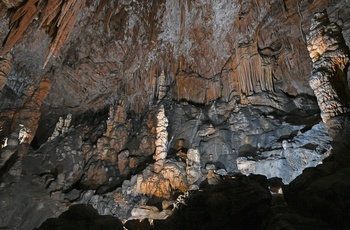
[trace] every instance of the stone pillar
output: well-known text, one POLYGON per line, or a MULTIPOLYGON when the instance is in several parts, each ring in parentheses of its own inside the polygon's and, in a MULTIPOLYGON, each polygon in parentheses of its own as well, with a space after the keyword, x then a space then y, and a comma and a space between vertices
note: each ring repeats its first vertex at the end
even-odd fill
POLYGON ((63 117, 59 117, 59 119, 57 123, 56 124, 54 131, 49 139, 48 139, 49 141, 54 139, 62 134, 63 134, 69 131, 68 130, 71 124, 72 119, 72 115, 73 114, 69 113, 66 118, 66 119, 61 118, 63 117))
POLYGON ((313 69, 311 77, 309 79, 309 83, 315 94, 321 111, 321 117, 327 128, 329 135, 333 138, 332 147, 332 153, 338 161, 345 165, 350 163, 350 158, 347 153, 350 146, 350 142, 349 137, 350 133, 349 104, 350 95, 347 82, 347 70, 349 63, 349 50, 343 38, 341 28, 335 23, 330 22, 326 11, 315 14, 312 20, 310 30, 310 34, 307 38, 308 50, 313 63, 313 69))
POLYGON ((157 118, 156 139, 156 148, 154 158, 156 161, 154 165, 154 172, 159 173, 163 168, 165 163, 165 159, 167 155, 168 134, 167 129, 168 124, 168 120, 166 116, 165 115, 165 110, 163 105, 161 105, 158 111, 157 118))
POLYGON ((343 38, 341 28, 335 23, 330 22, 326 11, 315 14, 312 20, 310 31, 310 34, 307 38, 307 43, 310 56, 313 62, 313 69, 311 77, 309 79, 309 84, 316 96, 321 112, 321 116, 324 123, 326 124, 330 118, 344 114, 349 112, 348 104, 349 96, 349 91, 346 82, 346 69, 348 65, 349 57, 349 48, 347 47, 343 38))
POLYGON ((162 100, 166 95, 166 91, 167 89, 166 84, 166 80, 164 70, 161 73, 161 74, 158 79, 158 102, 162 100))

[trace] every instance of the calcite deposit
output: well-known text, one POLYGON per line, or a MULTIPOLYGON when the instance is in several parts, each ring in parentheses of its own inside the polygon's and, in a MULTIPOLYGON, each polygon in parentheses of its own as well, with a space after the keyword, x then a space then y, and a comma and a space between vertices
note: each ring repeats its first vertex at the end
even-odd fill
POLYGON ((312 75, 309 80, 309 83, 317 98, 319 106, 321 110, 321 116, 324 123, 327 123, 329 119, 349 112, 349 106, 348 104, 350 96, 346 76, 346 72, 348 65, 350 51, 343 38, 341 28, 335 23, 331 23, 326 12, 316 13, 313 18, 310 30, 310 34, 307 39, 310 56, 313 62, 313 68, 312 75))
POLYGON ((347 202, 349 186, 349 74, 350 15, 349 0, 315 0, 311 1, 277 0, 156 0, 135 1, 87 0, 0 0, 0 229, 54 229, 53 225, 95 229, 121 228, 132 229, 285 229, 349 229, 347 202))
POLYGON ((162 105, 161 105, 158 112, 157 117, 156 138, 156 148, 154 158, 155 162, 156 160, 154 167, 154 172, 159 173, 163 168, 165 163, 165 159, 167 155, 168 135, 167 126, 168 128, 168 120, 165 114, 164 106, 162 105))

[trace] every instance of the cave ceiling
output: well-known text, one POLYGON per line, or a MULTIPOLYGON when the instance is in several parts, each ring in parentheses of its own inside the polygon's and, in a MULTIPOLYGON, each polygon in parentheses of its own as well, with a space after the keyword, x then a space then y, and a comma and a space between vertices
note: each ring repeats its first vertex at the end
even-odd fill
MULTIPOLYGON (((306 35, 310 25, 310 18, 314 13, 327 9, 331 19, 341 25, 346 41, 349 45, 350 32, 349 7, 346 1, 335 1, 319 0, 310 1, 275 0, 195 1, 185 0, 173 1, 157 0, 135 1, 126 0, 120 1, 57 0, 53 1, 31 0, 4 1, 0 2, 0 14, 2 18, 0 25, 1 53, 5 68, 7 59, 11 59, 6 67, 9 71, 2 79, 3 86, 0 105, 3 117, 15 116, 13 112, 23 107, 28 100, 33 100, 34 95, 43 80, 50 84, 46 94, 36 98, 37 112, 42 120, 53 125, 59 115, 70 113, 74 114, 101 109, 117 100, 124 99, 129 106, 129 110, 139 114, 149 109, 150 104, 156 99, 158 77, 161 71, 165 72, 170 97, 175 100, 183 100, 200 105, 209 104, 216 100, 231 101, 236 97, 254 96, 262 92, 283 94, 292 97, 302 96, 315 97, 307 81, 311 71, 311 63, 306 46, 306 35)), ((263 103, 260 99, 254 99, 256 104, 263 103)))

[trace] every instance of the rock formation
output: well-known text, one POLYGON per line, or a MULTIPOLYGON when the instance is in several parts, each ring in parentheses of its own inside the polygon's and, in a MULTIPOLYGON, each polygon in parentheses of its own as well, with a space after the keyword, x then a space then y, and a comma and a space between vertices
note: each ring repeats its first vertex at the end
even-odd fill
MULTIPOLYGON (((37 229, 48 217, 65 224, 71 213, 61 214, 74 204, 89 204, 101 215, 113 215, 122 220, 124 228, 183 229, 222 229, 235 227, 239 229, 314 229, 349 229, 347 200, 349 159, 348 100, 349 73, 348 64, 350 29, 348 0, 333 1, 329 0, 298 1, 288 0, 209 0, 195 1, 147 0, 141 1, 43 0, 9 1, 1 0, 0 5, 0 36, 1 40, 0 75, 0 228, 17 229, 37 229), (329 21, 322 12, 315 14, 324 10, 328 11, 329 21), (307 47, 308 45, 314 62, 313 67, 307 47), (305 36, 311 28, 310 37, 305 36)), ((85 219, 78 224, 95 224, 105 219, 89 208, 93 222, 85 219)))
POLYGON ((321 110, 321 116, 328 130, 329 134, 333 139, 333 153, 340 161, 344 161, 347 157, 342 155, 347 151, 350 142, 347 137, 349 133, 349 115, 350 109, 349 105, 350 93, 347 82, 347 69, 349 65, 349 59, 350 51, 343 38, 341 28, 335 23, 330 22, 327 12, 325 11, 315 14, 312 20, 308 42, 308 48, 313 64, 313 69, 312 74, 309 80, 309 84, 314 91, 318 101, 319 106, 321 110))
POLYGON ((347 47, 343 38, 341 28, 335 23, 331 23, 326 12, 316 13, 311 22, 310 34, 307 38, 308 48, 313 64, 313 68, 312 75, 309 80, 309 84, 314 91, 318 101, 319 106, 321 110, 321 116, 324 123, 327 124, 328 120, 334 117, 345 114, 349 112, 349 107, 348 102, 350 97, 346 76, 349 59, 349 48, 347 47))
POLYGON ((12 8, 17 7, 25 0, 2 0, 2 2, 7 6, 5 7, 12 8))
POLYGON ((189 149, 187 153, 186 168, 187 182, 191 185, 195 184, 202 176, 201 167, 200 154, 198 150, 199 149, 189 149))
POLYGON ((23 35, 32 21, 40 15, 40 27, 48 27, 46 29, 49 35, 53 38, 46 56, 45 64, 44 62, 42 67, 46 66, 52 55, 56 56, 68 36, 78 14, 80 10, 84 5, 84 1, 80 0, 62 1, 56 1, 48 3, 37 0, 31 0, 20 6, 20 2, 14 2, 11 4, 6 4, 9 1, 5 1, 5 4, 9 7, 19 6, 11 18, 11 30, 5 42, 1 55, 3 56, 9 52, 10 50, 23 35))
POLYGON ((165 75, 164 70, 163 70, 160 75, 158 79, 158 88, 157 86, 158 91, 157 96, 158 94, 158 102, 162 100, 166 95, 167 87, 166 83, 166 79, 165 75))
POLYGON ((68 114, 66 118, 66 119, 61 118, 63 117, 59 117, 59 121, 57 122, 54 130, 52 135, 51 136, 48 140, 52 140, 57 137, 67 132, 71 124, 72 118, 72 114, 68 114))
POLYGON ((2 90, 6 83, 7 77, 12 67, 12 56, 9 54, 4 57, 5 58, 0 58, 0 91, 2 90))
MULTIPOLYGON (((287 203, 299 215, 303 215, 307 218, 300 222, 305 225, 307 221, 312 225, 322 228, 333 228, 344 229, 349 228, 350 224, 343 214, 348 213, 348 209, 343 205, 350 196, 346 194, 340 195, 344 191, 348 189, 350 185, 346 178, 349 173, 349 158, 348 151, 350 144, 348 137, 349 133, 348 99, 348 88, 346 84, 346 70, 349 60, 349 50, 344 41, 342 35, 340 28, 336 23, 330 23, 327 13, 328 12, 324 11, 320 13, 316 13, 312 20, 310 31, 310 37, 308 37, 308 48, 312 59, 314 63, 314 68, 310 80, 310 85, 315 92, 321 111, 321 115, 330 135, 333 139, 332 144, 331 156, 324 160, 323 163, 313 168, 308 168, 299 176, 288 185, 283 187, 284 196, 287 203), (323 212, 326 210, 333 210, 330 212, 323 212)), ((285 213, 281 219, 288 218, 288 214, 285 213)))
POLYGON ((162 105, 161 105, 158 111, 157 117, 156 140, 156 148, 154 158, 156 162, 155 161, 154 168, 154 172, 159 173, 163 168, 165 163, 165 159, 167 155, 168 135, 167 129, 168 125, 168 120, 165 114, 164 106, 162 105))

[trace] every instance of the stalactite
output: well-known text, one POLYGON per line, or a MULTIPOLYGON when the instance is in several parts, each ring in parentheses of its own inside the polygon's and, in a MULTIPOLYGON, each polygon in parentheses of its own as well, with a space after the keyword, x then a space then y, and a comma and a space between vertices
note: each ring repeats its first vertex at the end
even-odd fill
POLYGON ((17 9, 13 15, 10 20, 10 25, 11 29, 7 37, 2 51, 1 56, 5 56, 22 36, 25 31, 34 18, 37 17, 38 12, 37 11, 37 6, 36 6, 39 0, 29 0, 28 2, 21 7, 17 9))
POLYGON ((45 67, 52 56, 56 56, 58 53, 64 42, 67 38, 72 28, 80 10, 83 6, 84 4, 84 0, 74 0, 72 1, 65 1, 63 6, 62 7, 58 20, 57 27, 57 33, 53 38, 52 42, 50 44, 49 48, 44 65, 43 64, 44 69, 45 67))
POLYGON ((13 64, 12 61, 12 56, 11 54, 7 54, 5 57, 1 58, 0 59, 0 91, 2 90, 6 83, 7 77, 11 69, 13 64))
POLYGON ((157 76, 156 78, 157 70, 157 66, 155 65, 150 69, 149 74, 149 81, 151 85, 152 91, 150 103, 150 105, 154 105, 153 104, 157 95, 157 76))
POLYGON ((180 25, 181 27, 180 34, 180 38, 183 39, 184 39, 186 24, 186 14, 185 3, 181 0, 180 6, 181 10, 181 21, 180 25))
POLYGON ((272 74, 273 70, 273 66, 271 60, 267 57, 262 58, 258 52, 256 43, 250 45, 241 47, 236 47, 236 57, 234 61, 237 65, 236 69, 239 86, 239 90, 242 94, 246 95, 250 95, 257 92, 264 91, 274 91, 272 74))
POLYGON ((52 38, 43 67, 45 68, 52 55, 53 56, 57 55, 60 49, 67 38, 72 28, 80 10, 83 6, 85 2, 84 0, 52 0, 48 1, 38 0, 28 0, 24 5, 16 9, 10 20, 10 31, 6 39, 2 48, 1 56, 5 56, 23 35, 31 23, 35 18, 39 18, 39 28, 45 29, 52 38))
POLYGON ((237 67, 237 72, 239 79, 240 88, 242 93, 248 95, 250 95, 256 92, 256 85, 261 74, 260 61, 260 57, 251 45, 247 47, 241 47, 237 49, 236 58, 238 58, 237 63, 239 63, 237 67))
POLYGON ((266 57, 262 56, 261 59, 261 74, 259 80, 262 92, 263 91, 274 91, 273 76, 272 77, 273 69, 273 63, 270 57, 266 57))
POLYGON ((168 124, 168 120, 165 114, 165 110, 163 105, 162 104, 159 108, 157 116, 156 140, 155 145, 156 143, 156 148, 154 158, 155 159, 154 170, 155 173, 159 173, 163 168, 165 163, 165 159, 167 155, 168 134, 167 129, 168 124))

